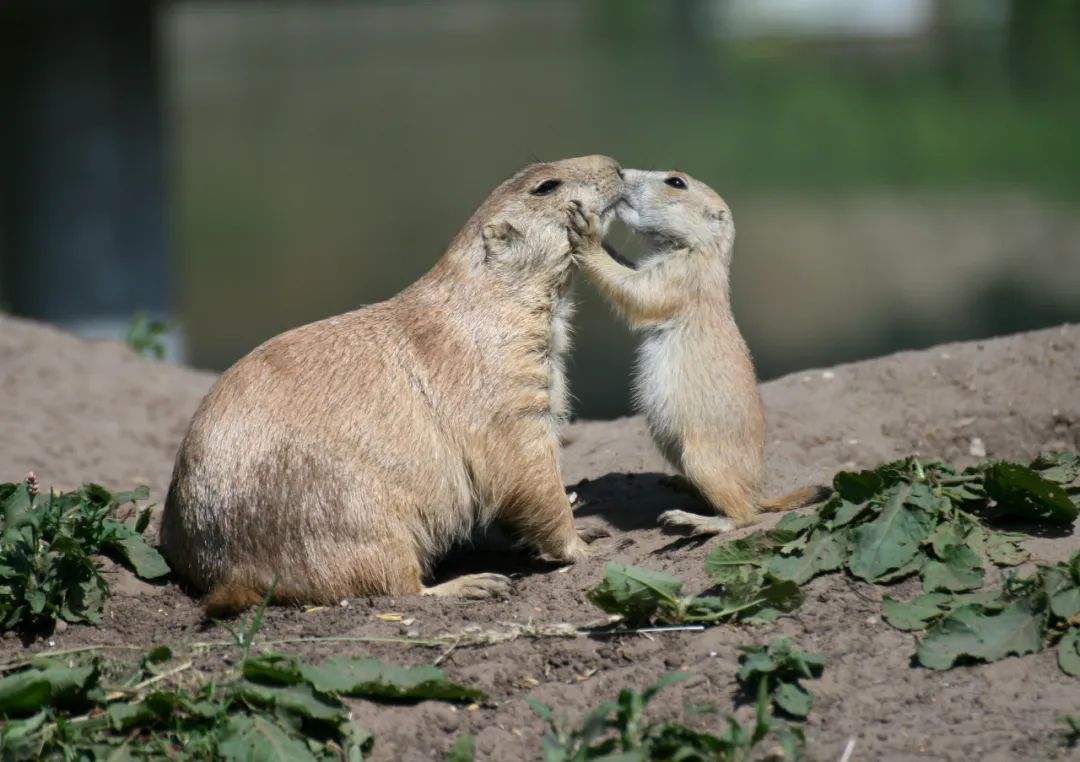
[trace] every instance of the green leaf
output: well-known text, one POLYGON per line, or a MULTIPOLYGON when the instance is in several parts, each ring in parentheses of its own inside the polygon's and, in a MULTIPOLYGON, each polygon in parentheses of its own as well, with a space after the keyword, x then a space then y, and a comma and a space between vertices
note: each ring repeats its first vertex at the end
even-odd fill
POLYGON ((962 528, 955 522, 946 522, 937 525, 928 537, 927 542, 937 558, 941 559, 949 548, 964 544, 965 540, 965 534, 962 528))
POLYGON ((27 483, 23 482, 14 486, 9 495, 4 501, 2 508, 4 523, 2 528, 5 530, 18 527, 30 520, 33 501, 27 483))
POLYGON ((929 519, 923 513, 910 510, 903 505, 911 488, 901 484, 892 494, 879 517, 852 530, 853 549, 847 566, 854 576, 873 582, 890 572, 901 568, 918 554, 920 546, 930 533, 932 526, 929 519))
POLYGON ((318 760, 303 741, 293 736, 267 716, 240 714, 229 718, 216 750, 220 757, 231 762, 302 762, 306 760, 318 760))
POLYGON ((170 568, 158 551, 148 545, 139 534, 130 533, 116 537, 107 544, 107 549, 114 552, 142 579, 151 580, 163 577, 170 573, 170 568))
POLYGON ((1067 484, 1075 481, 1080 471, 1080 454, 1067 452, 1043 452, 1030 465, 1031 469, 1036 471, 1045 479, 1060 484, 1067 484))
POLYGON ((654 683, 643 691, 641 695, 643 705, 649 702, 661 691, 666 688, 700 676, 699 674, 691 672, 671 672, 663 675, 654 683))
POLYGON ((609 562, 605 569, 605 578, 599 585, 588 592, 589 600, 609 614, 621 614, 628 623, 642 623, 651 621, 661 610, 677 608, 682 582, 678 579, 669 575, 632 566, 609 562))
POLYGON ((1042 615, 1032 609, 1029 601, 1019 600, 998 611, 992 611, 977 605, 965 605, 954 609, 940 621, 932 626, 917 646, 917 658, 922 665, 937 670, 949 669, 961 660, 997 661, 1007 656, 1034 653, 1041 649, 1045 628, 1042 615))
POLYGON ((546 705, 530 697, 525 697, 524 700, 526 704, 545 720, 549 722, 554 723, 556 719, 552 709, 546 705))
POLYGON ((450 701, 474 701, 484 698, 484 692, 456 684, 450 680, 439 670, 432 666, 407 667, 382 665, 375 657, 343 657, 330 659, 317 666, 301 665, 300 670, 303 677, 320 690, 352 697, 419 700, 432 699, 450 701))
POLYGON ((813 700, 811 693, 799 683, 800 679, 818 677, 822 672, 825 659, 819 654, 801 652, 785 638, 773 641, 766 646, 745 646, 740 649, 743 653, 739 656, 740 668, 736 676, 745 693, 761 692, 771 686, 770 699, 782 710, 793 716, 804 718, 809 711, 813 700))
POLYGON ((140 513, 135 523, 133 531, 138 535, 142 535, 148 527, 151 519, 153 507, 149 506, 140 512, 140 513))
POLYGON ((97 684, 99 672, 96 664, 72 667, 48 660, 42 659, 34 662, 31 668, 0 679, 0 715, 28 715, 48 706, 80 706, 85 702, 86 692, 97 684))
POLYGON ((766 567, 767 572, 777 579, 788 580, 800 585, 804 584, 820 574, 837 570, 842 567, 845 559, 846 539, 841 535, 818 530, 813 533, 801 554, 788 556, 775 555, 770 558, 766 567))
POLYGON ((1030 553, 1021 546, 1022 540, 1016 536, 1004 534, 999 532, 984 532, 981 538, 981 542, 975 547, 981 547, 991 561, 998 566, 1015 566, 1028 559, 1030 553))
POLYGON ((793 683, 781 683, 773 693, 773 701, 781 710, 794 717, 805 718, 811 710, 813 699, 813 695, 800 685, 793 683))
POLYGON ((1077 517, 1078 509, 1061 486, 1041 476, 1029 468, 1009 463, 997 463, 986 470, 985 481, 988 496, 996 502, 999 514, 1061 524, 1071 524, 1077 517))
MULTIPOLYGON (((820 518, 816 510, 806 513, 800 513, 792 512, 786 513, 783 517, 777 524, 774 531, 785 534, 796 535, 802 534, 819 523, 820 518)), ((731 545, 740 542, 745 542, 745 540, 737 540, 727 544, 731 545)))
POLYGON ((304 683, 298 685, 275 687, 249 682, 240 682, 236 688, 236 695, 248 702, 263 706, 270 706, 287 710, 301 717, 326 721, 344 721, 347 717, 347 711, 342 703, 332 695, 315 690, 311 685, 304 683))
POLYGON ((1050 610, 1055 617, 1067 621, 1080 614, 1080 568, 1073 572, 1069 567, 1074 563, 1075 559, 1068 564, 1060 564, 1040 567, 1039 574, 1044 588, 1050 600, 1050 610))
POLYGON ((943 549, 940 560, 929 560, 922 569, 923 588, 926 592, 945 591, 957 592, 975 589, 982 585, 984 573, 979 555, 966 545, 953 545, 943 549))
POLYGON ((843 471, 836 474, 833 480, 833 486, 837 494, 848 503, 862 504, 881 491, 885 484, 881 476, 875 471, 847 472, 843 471))
POLYGON ((800 607, 805 599, 805 595, 794 581, 776 580, 768 583, 760 590, 758 596, 763 602, 758 609, 742 617, 747 623, 766 623, 774 621, 781 616, 800 607))
POLYGON ((41 741, 36 737, 50 715, 45 709, 29 717, 21 720, 7 719, 0 725, 0 756, 5 759, 41 759, 40 751, 41 741))
POLYGON ((445 762, 475 762, 475 738, 471 735, 462 735, 457 739, 448 752, 445 762))
POLYGON ((933 493, 928 485, 920 481, 911 485, 911 490, 904 502, 909 506, 914 507, 939 520, 946 518, 951 508, 951 503, 947 498, 933 493))
POLYGON ((37 670, 18 673, 0 680, 0 715, 19 717, 33 714, 47 706, 52 694, 52 689, 48 680, 37 670))
POLYGON ((126 503, 147 500, 149 497, 149 488, 144 485, 140 485, 133 490, 124 492, 117 492, 112 494, 110 499, 106 499, 106 502, 110 502, 116 505, 121 505, 126 503))
POLYGON ((117 732, 124 732, 133 727, 144 724, 149 720, 155 719, 157 715, 152 708, 143 702, 134 704, 118 702, 108 705, 106 712, 110 727, 117 732))
POLYGON ((762 564, 761 544, 756 534, 745 538, 727 542, 718 546, 706 557, 706 572, 720 583, 724 583, 739 573, 740 568, 748 565, 757 566, 762 564))
POLYGON ((949 595, 942 593, 929 593, 921 595, 909 602, 904 602, 885 596, 882 601, 882 613, 885 620, 894 628, 906 631, 922 630, 946 613, 945 605, 952 600, 949 595))
POLYGON ((339 727, 339 732, 344 738, 342 745, 345 750, 345 758, 351 762, 360 762, 363 758, 373 747, 374 739, 372 735, 353 722, 347 722, 339 727))
POLYGON ((170 660, 173 658, 173 653, 170 647, 165 645, 155 647, 144 656, 142 662, 144 667, 161 664, 170 660))
POLYGON ((869 511, 869 503, 864 503, 858 504, 846 501, 843 501, 838 508, 830 523, 834 529, 845 526, 851 523, 869 511))
POLYGON ((246 659, 242 667, 242 673, 247 679, 257 683, 276 686, 289 686, 301 684, 305 678, 301 673, 300 668, 294 659, 280 654, 268 653, 246 659))
POLYGON ((1058 645, 1058 664, 1065 673, 1075 677, 1080 677, 1080 627, 1071 627, 1064 635, 1058 645))

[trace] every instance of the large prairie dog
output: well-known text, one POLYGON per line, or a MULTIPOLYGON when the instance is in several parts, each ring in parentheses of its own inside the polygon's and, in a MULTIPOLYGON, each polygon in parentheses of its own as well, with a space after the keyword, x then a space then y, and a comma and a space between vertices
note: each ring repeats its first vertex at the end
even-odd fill
POLYGON ((205 603, 209 615, 232 613, 257 603, 273 585, 277 602, 326 603, 352 596, 386 594, 487 595, 507 588, 510 581, 500 575, 478 573, 426 588, 421 581, 451 544, 496 518, 508 521, 548 558, 570 563, 587 556, 586 542, 576 532, 559 469, 557 432, 568 411, 562 359, 568 348, 571 305, 566 296, 571 263, 566 211, 572 200, 606 221, 622 193, 621 169, 612 158, 591 156, 525 167, 486 199, 429 272, 392 299, 288 331, 265 342, 226 371, 201 402, 179 451, 164 511, 160 542, 172 567, 207 595, 205 603))
POLYGON ((681 172, 625 171, 624 199, 617 209, 620 219, 650 243, 650 253, 636 268, 609 255, 601 243, 603 229, 590 210, 581 208, 571 211, 571 239, 580 268, 632 327, 643 332, 634 379, 634 404, 645 415, 654 441, 665 457, 723 517, 705 517, 682 511, 666 511, 661 517, 662 523, 690 528, 696 535, 724 532, 753 523, 759 510, 784 510, 817 501, 821 496, 820 488, 801 489, 775 501, 761 502, 765 474, 764 415, 749 350, 735 323, 730 304, 729 271, 735 234, 731 212, 722 198, 709 187, 681 172))

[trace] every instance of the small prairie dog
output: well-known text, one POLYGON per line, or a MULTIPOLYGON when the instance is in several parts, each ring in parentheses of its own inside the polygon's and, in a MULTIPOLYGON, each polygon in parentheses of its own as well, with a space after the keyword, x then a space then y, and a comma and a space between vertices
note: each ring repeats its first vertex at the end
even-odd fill
POLYGON ((624 200, 618 207, 619 218, 650 244, 650 254, 635 267, 602 248, 602 228, 590 211, 580 206, 570 211, 570 236, 576 259, 584 273, 632 327, 644 333, 635 371, 634 403, 647 420, 653 439, 665 457, 722 517, 705 517, 683 511, 669 510, 659 517, 664 524, 689 528, 696 534, 713 534, 752 524, 759 510, 778 512, 821 500, 822 488, 803 488, 772 502, 761 501, 765 472, 764 441, 765 419, 749 350, 734 321, 730 301, 729 272, 735 233, 731 212, 722 198, 706 185, 681 172, 624 170, 624 200))
POLYGON ((359 595, 410 594, 485 596, 508 589, 509 579, 497 574, 473 574, 426 588, 422 580, 451 544, 496 518, 506 520, 548 558, 571 563, 587 556, 586 540, 576 531, 560 472, 558 429, 568 413, 563 359, 569 345, 568 281, 572 270, 566 215, 572 200, 605 221, 622 195, 621 169, 612 158, 593 156, 528 166, 500 186, 486 199, 429 272, 392 299, 291 330, 265 342, 225 372, 201 402, 179 451, 163 515, 160 543, 173 568, 208 595, 204 602, 208 615, 230 614, 258 603, 273 586, 275 603, 328 603, 359 595))

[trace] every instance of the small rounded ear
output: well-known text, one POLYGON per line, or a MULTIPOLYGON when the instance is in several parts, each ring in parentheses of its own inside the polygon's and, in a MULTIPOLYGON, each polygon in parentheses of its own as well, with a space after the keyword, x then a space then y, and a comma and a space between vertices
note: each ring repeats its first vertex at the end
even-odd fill
POLYGON ((523 237, 519 230, 506 220, 497 222, 485 224, 482 229, 482 238, 485 250, 485 259, 490 259, 506 253, 510 247, 521 241, 523 237))

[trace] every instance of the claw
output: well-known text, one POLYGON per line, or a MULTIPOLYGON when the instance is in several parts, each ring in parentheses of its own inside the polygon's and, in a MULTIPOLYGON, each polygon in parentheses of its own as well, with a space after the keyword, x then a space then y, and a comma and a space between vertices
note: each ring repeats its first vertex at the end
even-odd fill
POLYGON ((679 510, 669 510, 660 515, 659 519, 660 523, 667 527, 691 530, 690 536, 709 536, 733 531, 736 527, 735 523, 729 518, 717 516, 708 517, 679 510))

